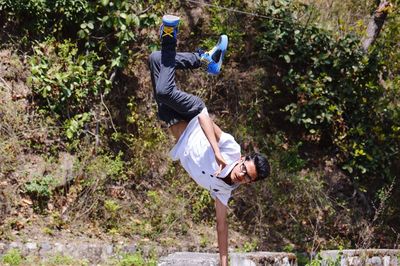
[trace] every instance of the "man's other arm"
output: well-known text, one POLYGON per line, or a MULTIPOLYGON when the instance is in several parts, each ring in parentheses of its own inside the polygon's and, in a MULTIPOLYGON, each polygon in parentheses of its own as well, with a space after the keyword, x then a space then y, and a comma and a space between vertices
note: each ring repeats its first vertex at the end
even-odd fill
POLYGON ((216 215, 217 225, 217 229, 218 243, 220 258, 220 265, 223 266, 227 266, 228 264, 228 233, 227 212, 227 207, 217 198, 216 197, 215 203, 216 215))
POLYGON ((217 171, 217 175, 219 174, 226 165, 226 163, 220 151, 218 144, 218 142, 222 133, 221 129, 216 125, 208 115, 209 114, 200 114, 198 118, 201 127, 213 150, 214 151, 215 157, 217 162, 220 167, 219 171, 217 171))

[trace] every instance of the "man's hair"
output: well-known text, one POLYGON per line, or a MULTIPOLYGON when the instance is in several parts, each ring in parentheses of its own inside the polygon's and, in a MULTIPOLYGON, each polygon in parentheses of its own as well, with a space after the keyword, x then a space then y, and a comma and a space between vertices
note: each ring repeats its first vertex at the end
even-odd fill
POLYGON ((270 174, 270 165, 266 156, 262 154, 258 153, 253 153, 251 154, 246 156, 245 159, 246 160, 248 161, 249 160, 253 161, 255 165, 257 174, 257 177, 255 181, 261 180, 267 178, 270 174))

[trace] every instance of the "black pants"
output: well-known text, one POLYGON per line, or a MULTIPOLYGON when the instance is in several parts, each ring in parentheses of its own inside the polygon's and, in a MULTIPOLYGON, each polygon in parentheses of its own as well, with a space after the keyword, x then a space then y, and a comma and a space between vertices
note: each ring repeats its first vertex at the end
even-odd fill
POLYGON ((170 126, 182 120, 190 121, 194 117, 200 113, 205 106, 204 102, 199 97, 182 91, 177 88, 175 81, 175 69, 195 69, 201 66, 199 54, 186 52, 182 53, 176 53, 175 45, 170 45, 166 46, 163 46, 161 51, 157 51, 152 53, 149 58, 149 64, 154 94, 158 107, 158 114, 159 118, 170 126))

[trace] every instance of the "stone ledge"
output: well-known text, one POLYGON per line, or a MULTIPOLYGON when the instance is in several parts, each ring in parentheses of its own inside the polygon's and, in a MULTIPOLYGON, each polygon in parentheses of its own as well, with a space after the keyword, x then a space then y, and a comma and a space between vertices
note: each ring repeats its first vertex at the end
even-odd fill
POLYGON ((117 252, 132 253, 137 251, 135 243, 113 244, 109 244, 98 241, 88 242, 90 241, 62 242, 45 241, 39 242, 29 241, 27 242, 18 242, 0 243, 0 257, 11 249, 18 249, 23 256, 32 256, 40 258, 46 258, 57 255, 69 256, 76 259, 85 259, 94 264, 101 263, 114 256, 117 252))
POLYGON ((158 263, 159 266, 218 266, 219 258, 218 254, 207 253, 191 252, 177 252, 169 255, 160 259, 158 263))
POLYGON ((296 255, 292 253, 278 252, 249 252, 247 253, 234 253, 230 254, 230 260, 232 266, 246 266, 271 265, 293 266, 297 265, 297 259, 296 255))
MULTIPOLYGON (((248 253, 230 253, 230 266, 267 266, 271 265, 278 266, 297 266, 297 259, 295 255, 291 253, 275 252, 252 252, 248 253)), ((158 264, 160 266, 218 266, 219 260, 219 255, 214 253, 205 253, 183 252, 178 252, 169 255, 166 257, 161 258, 158 264)))

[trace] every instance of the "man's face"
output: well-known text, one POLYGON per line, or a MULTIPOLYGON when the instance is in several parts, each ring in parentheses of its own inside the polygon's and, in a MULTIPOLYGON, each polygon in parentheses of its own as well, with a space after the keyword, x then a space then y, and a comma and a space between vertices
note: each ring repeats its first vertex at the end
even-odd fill
POLYGON ((230 176, 233 183, 238 184, 243 184, 252 182, 256 180, 257 176, 256 167, 253 161, 251 160, 247 160, 247 162, 243 156, 238 162, 234 168, 232 169, 231 174, 230 176))

